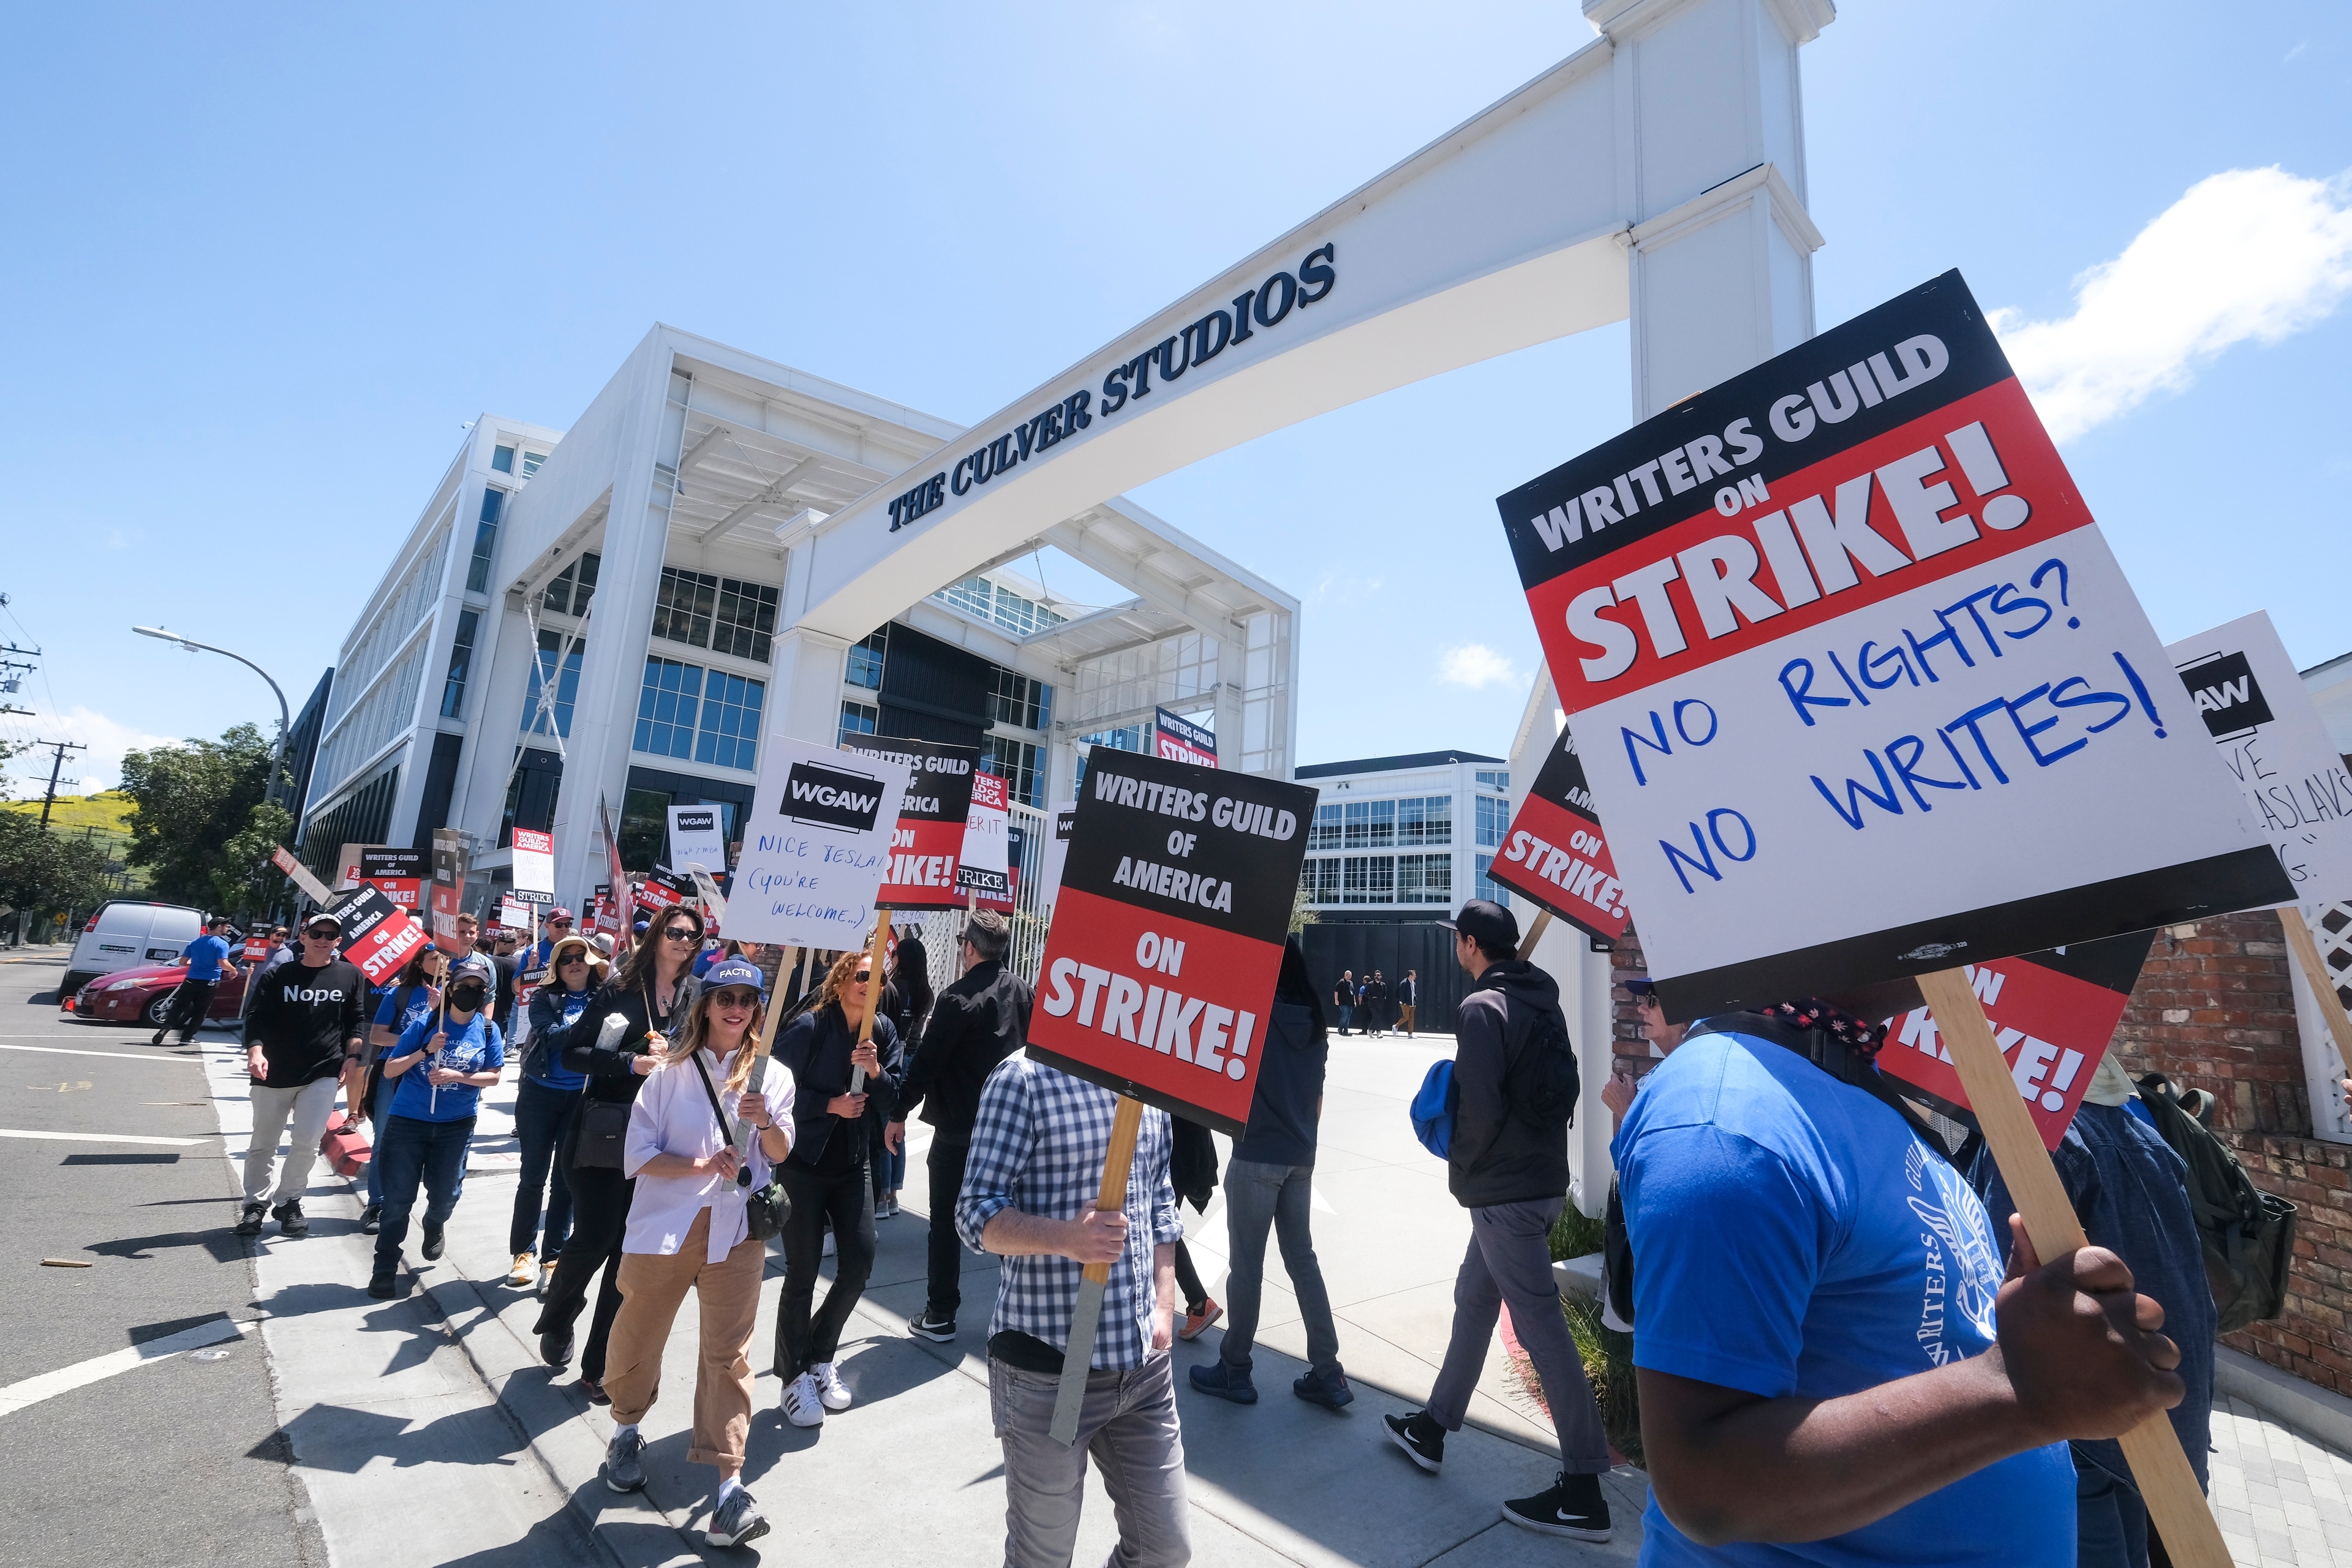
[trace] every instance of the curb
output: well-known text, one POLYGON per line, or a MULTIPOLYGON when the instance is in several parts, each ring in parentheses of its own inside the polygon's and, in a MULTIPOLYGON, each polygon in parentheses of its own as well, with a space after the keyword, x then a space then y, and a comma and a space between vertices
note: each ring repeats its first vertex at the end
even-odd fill
POLYGON ((2237 1398, 2315 1441, 2342 1454, 2352 1454, 2352 1400, 2321 1388, 2229 1347, 2218 1345, 2215 1370, 2215 1392, 2237 1398))

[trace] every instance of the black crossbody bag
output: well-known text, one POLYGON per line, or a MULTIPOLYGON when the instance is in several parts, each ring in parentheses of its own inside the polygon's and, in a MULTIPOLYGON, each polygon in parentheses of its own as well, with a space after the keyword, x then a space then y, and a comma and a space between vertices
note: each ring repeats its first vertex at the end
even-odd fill
MULTIPOLYGON (((746 1193, 746 1222, 750 1239, 762 1243, 779 1234, 790 1216, 791 1202, 772 1167, 769 1184, 746 1193)), ((723 1140, 731 1145, 732 1140, 728 1119, 708 1071, 701 1061, 701 1051, 696 1050, 693 1059, 723 1140)), ((749 1188, 751 1176, 748 1152, 736 1178, 740 1185, 749 1188)))

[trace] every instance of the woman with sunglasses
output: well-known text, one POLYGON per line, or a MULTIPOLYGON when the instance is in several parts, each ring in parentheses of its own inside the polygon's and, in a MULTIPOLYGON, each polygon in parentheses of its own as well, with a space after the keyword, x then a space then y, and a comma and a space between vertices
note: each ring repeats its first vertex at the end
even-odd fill
POLYGON ((745 1197, 793 1148, 795 1089, 789 1071, 755 1052, 763 977, 750 961, 732 957, 714 965, 630 1113, 624 1167, 636 1184, 626 1222, 621 1273, 623 1305, 612 1333, 609 1391, 617 1428, 608 1446, 604 1479, 614 1491, 634 1491, 645 1484, 639 1424, 656 1398, 665 1345, 689 1286, 697 1296, 701 1322, 689 1460, 716 1467, 720 1478, 706 1537, 712 1546, 737 1546, 766 1533, 770 1525, 740 1481, 752 1406, 753 1377, 750 1353, 767 1249, 750 1236, 745 1197), (753 1131, 742 1151, 730 1141, 737 1119, 753 1131), (748 1184, 736 1179, 748 1160, 748 1184))
POLYGON ((784 1026, 773 1051, 795 1085, 793 1148, 778 1173, 793 1206, 782 1234, 787 1268, 777 1317, 773 1370, 785 1384, 782 1410, 793 1426, 814 1426, 853 1401, 835 1365, 842 1330, 867 1282, 877 1248, 873 1205, 869 1189, 867 1107, 877 1102, 886 1119, 895 1110, 899 1077, 888 1064, 898 1059, 897 1030, 887 1016, 875 1016, 870 1041, 857 1041, 876 989, 867 952, 853 950, 833 963, 812 1007, 784 1026), (835 1276, 822 1305, 811 1315, 828 1218, 836 1242, 835 1276), (861 1068, 866 1075, 862 1091, 851 1093, 852 1072, 861 1068))
MULTIPOLYGON (((371 1151, 381 1151, 395 1090, 383 1083, 383 1062, 406 1029, 439 1008, 446 956, 438 949, 428 945, 405 965, 393 984, 383 993, 371 1024, 370 1043, 374 1049, 357 1094, 347 1092, 346 1104, 365 1112, 371 1125, 371 1151)), ((381 1162, 372 1153, 365 1178, 366 1203, 362 1218, 362 1234, 378 1234, 383 1210, 381 1162)))
POLYGON ((562 934, 551 942, 547 978, 530 999, 529 1038, 514 1113, 520 1151, 520 1177, 510 1218, 509 1247, 515 1258, 507 1282, 512 1286, 546 1288, 572 1227, 572 1200, 565 1174, 553 1162, 588 1079, 562 1065, 561 1047, 587 1008, 604 964, 583 938, 562 934), (544 1244, 535 1251, 544 1205, 544 1244))
POLYGON ((690 1015, 699 984, 688 971, 702 940, 702 918, 688 905, 673 908, 636 944, 614 977, 598 989, 569 1029, 559 1026, 561 1064, 587 1079, 557 1155, 572 1200, 572 1233, 542 1298, 542 1309, 534 1328, 545 1364, 560 1368, 569 1363, 574 1348, 574 1326, 601 1269, 602 1279, 589 1336, 581 1356, 581 1386, 592 1402, 603 1405, 606 1346, 623 1297, 617 1276, 635 1185, 617 1140, 603 1135, 616 1117, 599 1106, 633 1106, 645 1078, 656 1068, 672 1027, 690 1015), (604 1043, 604 1020, 615 1013, 625 1020, 616 1037, 604 1043))

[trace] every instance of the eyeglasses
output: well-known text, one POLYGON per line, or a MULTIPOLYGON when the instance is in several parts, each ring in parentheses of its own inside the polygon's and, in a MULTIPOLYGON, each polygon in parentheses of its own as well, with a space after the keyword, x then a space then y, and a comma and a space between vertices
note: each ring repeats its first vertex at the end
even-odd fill
POLYGON ((691 927, 678 926, 665 928, 661 934, 668 940, 675 942, 687 942, 698 940, 699 933, 691 927))

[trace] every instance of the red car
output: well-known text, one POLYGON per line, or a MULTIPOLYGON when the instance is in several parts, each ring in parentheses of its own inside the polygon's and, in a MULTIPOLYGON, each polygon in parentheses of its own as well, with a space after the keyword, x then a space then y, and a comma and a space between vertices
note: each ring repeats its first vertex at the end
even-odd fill
MULTIPOLYGON (((185 964, 143 966, 113 972, 86 984, 68 1004, 73 1015, 87 1021, 135 1025, 160 1030, 171 1010, 172 998, 186 973, 185 964)), ((225 970, 208 1007, 206 1024, 234 1024, 240 1015, 248 966, 233 974, 225 970)))

